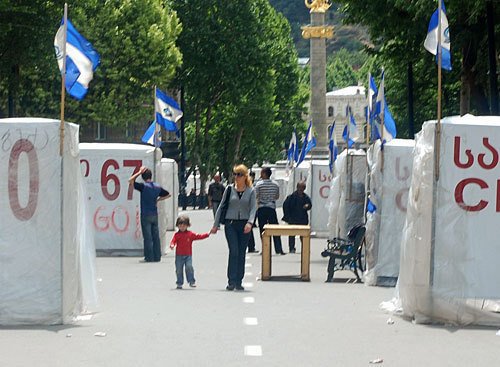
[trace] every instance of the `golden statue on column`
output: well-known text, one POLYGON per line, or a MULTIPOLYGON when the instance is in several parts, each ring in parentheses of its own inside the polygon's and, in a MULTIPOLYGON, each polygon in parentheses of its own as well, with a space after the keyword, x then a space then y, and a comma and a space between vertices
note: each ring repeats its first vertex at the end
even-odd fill
POLYGON ((305 0, 305 5, 306 7, 311 9, 310 12, 324 12, 332 5, 330 1, 331 0, 305 0))

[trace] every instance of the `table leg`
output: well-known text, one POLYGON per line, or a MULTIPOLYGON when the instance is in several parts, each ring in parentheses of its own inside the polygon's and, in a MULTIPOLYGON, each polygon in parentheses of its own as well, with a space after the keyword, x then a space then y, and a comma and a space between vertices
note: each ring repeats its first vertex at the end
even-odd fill
POLYGON ((304 281, 309 281, 310 279, 310 237, 308 236, 303 236, 302 248, 301 255, 301 279, 304 281))
POLYGON ((271 276, 271 245, 270 236, 263 233, 262 238, 262 264, 261 279, 264 280, 269 280, 271 276))

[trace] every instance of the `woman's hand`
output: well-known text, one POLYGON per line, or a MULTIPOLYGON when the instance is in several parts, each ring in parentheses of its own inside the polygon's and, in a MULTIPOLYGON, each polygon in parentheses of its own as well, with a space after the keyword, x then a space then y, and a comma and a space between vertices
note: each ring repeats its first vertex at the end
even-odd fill
POLYGON ((249 223, 247 222, 244 228, 244 234, 246 234, 250 232, 252 228, 252 223, 249 223))
POLYGON ((218 228, 215 226, 214 228, 213 226, 209 233, 211 234, 215 234, 217 232, 218 228))

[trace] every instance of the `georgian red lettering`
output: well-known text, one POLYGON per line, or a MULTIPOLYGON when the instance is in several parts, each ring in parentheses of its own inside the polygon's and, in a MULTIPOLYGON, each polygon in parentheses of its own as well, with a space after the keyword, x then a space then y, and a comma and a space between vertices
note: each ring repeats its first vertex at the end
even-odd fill
POLYGON ((488 170, 496 167, 498 163, 499 159, 499 155, 496 149, 491 145, 489 143, 488 137, 484 137, 483 140, 483 145, 490 151, 492 155, 492 159, 490 163, 486 164, 484 161, 485 153, 482 153, 478 155, 478 162, 481 167, 488 170))
POLYGON ((461 163, 460 160, 460 137, 456 136, 455 135, 454 144, 454 162, 457 167, 462 168, 468 168, 472 166, 474 159, 470 149, 465 150, 465 153, 467 157, 467 162, 465 163, 461 163))
POLYGON ((399 181, 404 181, 408 179, 410 175, 410 171, 408 167, 406 166, 403 168, 404 174, 401 174, 400 163, 400 157, 397 157, 396 160, 395 164, 395 168, 396 176, 399 181))
POLYGON ((327 199, 329 195, 329 191, 330 189, 329 185, 325 185, 321 187, 319 191, 321 197, 325 199, 327 199))
MULTIPOLYGON (((474 184, 478 185, 482 190, 488 188, 488 184, 484 181, 480 179, 476 178, 468 178, 463 180, 458 183, 455 189, 455 198, 456 202, 459 206, 461 208, 467 211, 475 212, 479 211, 483 209, 488 205, 487 201, 482 200, 476 205, 465 205, 463 198, 463 193, 465 186, 470 184, 474 184)), ((499 204, 497 201, 497 210, 499 204)), ((497 190, 498 193, 498 187, 497 190)))
POLYGON ((407 213, 407 203, 409 188, 402 188, 396 195, 396 207, 403 212, 407 213), (404 196, 404 200, 403 198, 404 196))

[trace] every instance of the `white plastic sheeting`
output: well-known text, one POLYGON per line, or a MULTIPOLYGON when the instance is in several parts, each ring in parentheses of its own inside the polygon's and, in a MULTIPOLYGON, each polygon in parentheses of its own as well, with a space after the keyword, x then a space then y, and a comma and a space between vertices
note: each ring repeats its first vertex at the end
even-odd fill
POLYGON ((0 119, 0 169, 8 178, 0 181, 0 193, 2 213, 2 222, 0 229, 0 325, 30 324, 56 324, 72 322, 85 308, 96 304, 95 257, 87 239, 93 235, 85 228, 88 219, 85 212, 78 153, 78 125, 64 123, 64 145, 63 156, 59 156, 60 138, 60 121, 37 118, 0 119))
MULTIPOLYGON (((173 160, 166 160, 161 162, 161 151, 156 149, 156 167, 154 167, 155 160, 153 154, 155 148, 151 146, 136 144, 102 143, 80 143, 81 169, 88 193, 88 203, 92 217, 92 221, 95 232, 95 243, 98 254, 115 255, 139 255, 143 253, 143 240, 140 219, 140 193, 127 183, 130 176, 142 166, 146 166, 156 173, 155 182, 165 184, 165 188, 173 196, 159 204, 159 229, 162 248, 165 248, 167 240, 166 233, 168 229, 173 230, 177 214, 177 198, 178 194, 177 173, 177 168, 173 160)), ((137 182, 142 182, 140 175, 137 182)))
POLYGON ((329 168, 329 162, 325 160, 313 160, 311 167, 311 176, 309 180, 311 186, 310 190, 311 194, 312 208, 310 212, 310 221, 311 231, 315 233, 318 237, 328 237, 328 213, 327 202, 330 190, 330 185, 332 178, 329 168))
POLYGON ((346 150, 338 155, 336 160, 327 203, 329 217, 328 224, 329 237, 345 237, 348 231, 357 224, 364 223, 365 176, 367 171, 366 160, 366 153, 362 150, 349 150, 349 156, 346 150))
POLYGON ((434 151, 436 121, 426 122, 417 137, 414 154, 413 169, 406 220, 402 240, 399 285, 399 295, 404 314, 420 322, 442 322, 462 325, 469 324, 500 324, 500 315, 485 311, 484 305, 489 302, 488 309, 494 309, 492 302, 485 299, 500 299, 500 269, 498 262, 500 251, 497 226, 500 215, 499 151, 500 147, 500 117, 483 116, 477 117, 467 115, 463 117, 450 117, 442 120, 441 133, 439 179, 436 183, 434 174, 435 162, 434 151))
POLYGON ((157 183, 171 194, 171 197, 158 203, 159 218, 160 237, 162 248, 162 252, 163 254, 168 247, 169 239, 167 235, 167 231, 172 231, 176 228, 175 224, 178 214, 178 195, 179 191, 178 168, 177 163, 172 159, 162 157, 157 175, 157 183))
POLYGON ((366 269, 364 273, 364 283, 368 285, 378 285, 395 286, 399 271, 401 238, 406 216, 408 194, 412 171, 414 140, 394 139, 384 145, 383 170, 381 171, 382 164, 380 139, 368 149, 367 158, 369 167, 370 201, 377 207, 374 213, 367 212, 365 243, 366 269))

